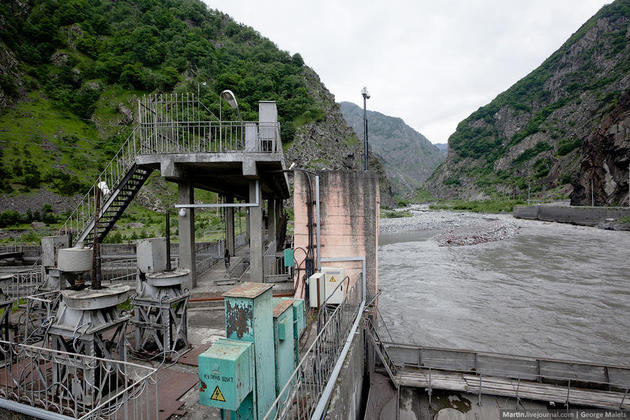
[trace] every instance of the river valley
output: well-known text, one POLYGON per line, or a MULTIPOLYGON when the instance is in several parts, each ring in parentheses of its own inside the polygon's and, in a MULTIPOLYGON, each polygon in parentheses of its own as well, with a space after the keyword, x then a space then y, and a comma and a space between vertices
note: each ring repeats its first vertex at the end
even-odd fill
POLYGON ((413 217, 381 220, 379 256, 379 287, 382 291, 379 309, 394 341, 423 345, 626 365, 630 362, 630 233, 570 225, 514 219, 511 215, 486 215, 428 210, 425 206, 412 207, 413 217))

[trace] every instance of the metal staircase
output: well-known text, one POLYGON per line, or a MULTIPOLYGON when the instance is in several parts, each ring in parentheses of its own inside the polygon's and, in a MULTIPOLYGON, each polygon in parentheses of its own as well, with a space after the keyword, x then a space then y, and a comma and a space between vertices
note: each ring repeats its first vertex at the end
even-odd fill
POLYGON ((101 173, 92 187, 79 203, 73 212, 60 229, 59 234, 68 233, 72 235, 72 247, 79 242, 83 242, 85 246, 92 246, 94 239, 94 233, 95 221, 98 214, 98 238, 102 241, 111 230, 152 172, 151 168, 141 167, 136 164, 136 156, 141 153, 141 148, 136 136, 139 127, 135 127, 123 145, 101 173), (101 194, 100 205, 97 210, 96 206, 96 196, 97 192, 101 194))
MULTIPOLYGON (((105 237, 111 230, 148 178, 152 172, 152 168, 143 168, 134 164, 125 177, 113 193, 108 197, 106 197, 106 202, 102 209, 102 214, 98 221, 97 229, 99 242, 102 242, 105 237)), ((94 227, 92 221, 90 226, 84 231, 82 236, 77 240, 83 240, 85 245, 91 245, 94 241, 94 227)))
POLYGON ((280 127, 277 122, 231 121, 215 121, 216 117, 194 94, 147 95, 138 100, 138 123, 123 145, 99 176, 96 181, 60 229, 58 234, 72 234, 72 247, 81 241, 86 246, 91 246, 94 240, 95 219, 99 219, 97 228, 98 238, 102 240, 113 227, 152 172, 150 167, 141 167, 136 164, 136 157, 140 155, 154 155, 180 153, 271 153, 278 154, 278 159, 282 161, 282 143, 280 137, 280 127), (101 195, 97 209, 97 194, 101 195))

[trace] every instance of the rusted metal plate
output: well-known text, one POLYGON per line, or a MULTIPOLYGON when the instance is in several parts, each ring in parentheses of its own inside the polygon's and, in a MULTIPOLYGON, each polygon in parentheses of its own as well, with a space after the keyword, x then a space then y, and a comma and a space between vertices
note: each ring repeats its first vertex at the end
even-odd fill
POLYGON ((241 298, 233 300, 229 299, 225 301, 226 315, 226 337, 241 340, 245 337, 249 337, 248 341, 253 341, 253 301, 244 300, 241 298))
POLYGON ((246 282, 238 286, 223 294, 224 298, 225 297, 255 298, 273 287, 273 284, 258 283, 250 282, 246 282))
POLYGON ((178 359, 178 363, 191 366, 198 366, 198 356, 205 351, 211 346, 211 342, 206 344, 193 346, 193 348, 185 354, 178 359))
POLYGON ((273 308, 273 317, 276 318, 283 314, 283 313, 293 305, 293 301, 294 300, 290 299, 281 302, 278 304, 273 308))
MULTIPOLYGON (((179 400, 187 391, 198 384, 198 375, 190 373, 182 372, 171 369, 160 369, 158 372, 158 402, 159 420, 165 420, 174 414, 179 411, 184 402, 179 400)), ((154 406, 156 397, 153 393, 151 396, 152 401, 150 406, 154 406)))

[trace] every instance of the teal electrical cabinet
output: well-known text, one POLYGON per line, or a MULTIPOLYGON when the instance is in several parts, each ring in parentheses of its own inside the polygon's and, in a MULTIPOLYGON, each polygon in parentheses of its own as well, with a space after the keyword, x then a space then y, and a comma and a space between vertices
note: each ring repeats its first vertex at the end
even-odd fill
POLYGON ((226 330, 227 339, 253 343, 253 347, 255 371, 254 402, 258 419, 263 419, 266 414, 273 404, 276 398, 276 382, 275 377, 273 307, 272 284, 246 282, 224 293, 226 330))
POLYGON ((282 297, 283 298, 274 298, 274 305, 284 301, 288 301, 292 302, 293 308, 293 326, 292 330, 294 341, 294 365, 296 368, 300 361, 299 346, 300 348, 299 342, 300 338, 306 327, 306 322, 305 301, 302 299, 282 297))
MULTIPOLYGON (((295 368, 295 356, 294 347, 295 343, 293 331, 293 302, 289 300, 284 300, 275 305, 273 312, 274 332, 275 371, 276 381, 276 394, 279 395, 287 382, 291 377, 295 368)), ((290 395, 287 393, 283 395, 285 399, 290 395)))
POLYGON ((200 401, 201 405, 216 407, 220 409, 238 412, 237 418, 253 418, 253 393, 255 385, 254 347, 253 343, 226 339, 221 339, 216 342, 205 352, 198 356, 198 370, 200 382, 200 401))

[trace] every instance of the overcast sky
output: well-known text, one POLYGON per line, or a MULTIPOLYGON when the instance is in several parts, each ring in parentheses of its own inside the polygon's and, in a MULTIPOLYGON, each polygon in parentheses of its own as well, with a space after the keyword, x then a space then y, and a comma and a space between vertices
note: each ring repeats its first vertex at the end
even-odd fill
POLYGON ((396 0, 389 1, 325 0, 308 1, 288 0, 265 1, 255 0, 205 0, 209 6, 229 14, 237 21, 252 27, 290 53, 300 52, 306 63, 315 70, 338 101, 350 101, 362 105, 361 88, 367 86, 372 98, 368 100, 368 108, 388 115, 400 117, 434 143, 444 142, 455 130, 457 123, 488 102, 539 65, 588 19, 610 0, 396 0))

